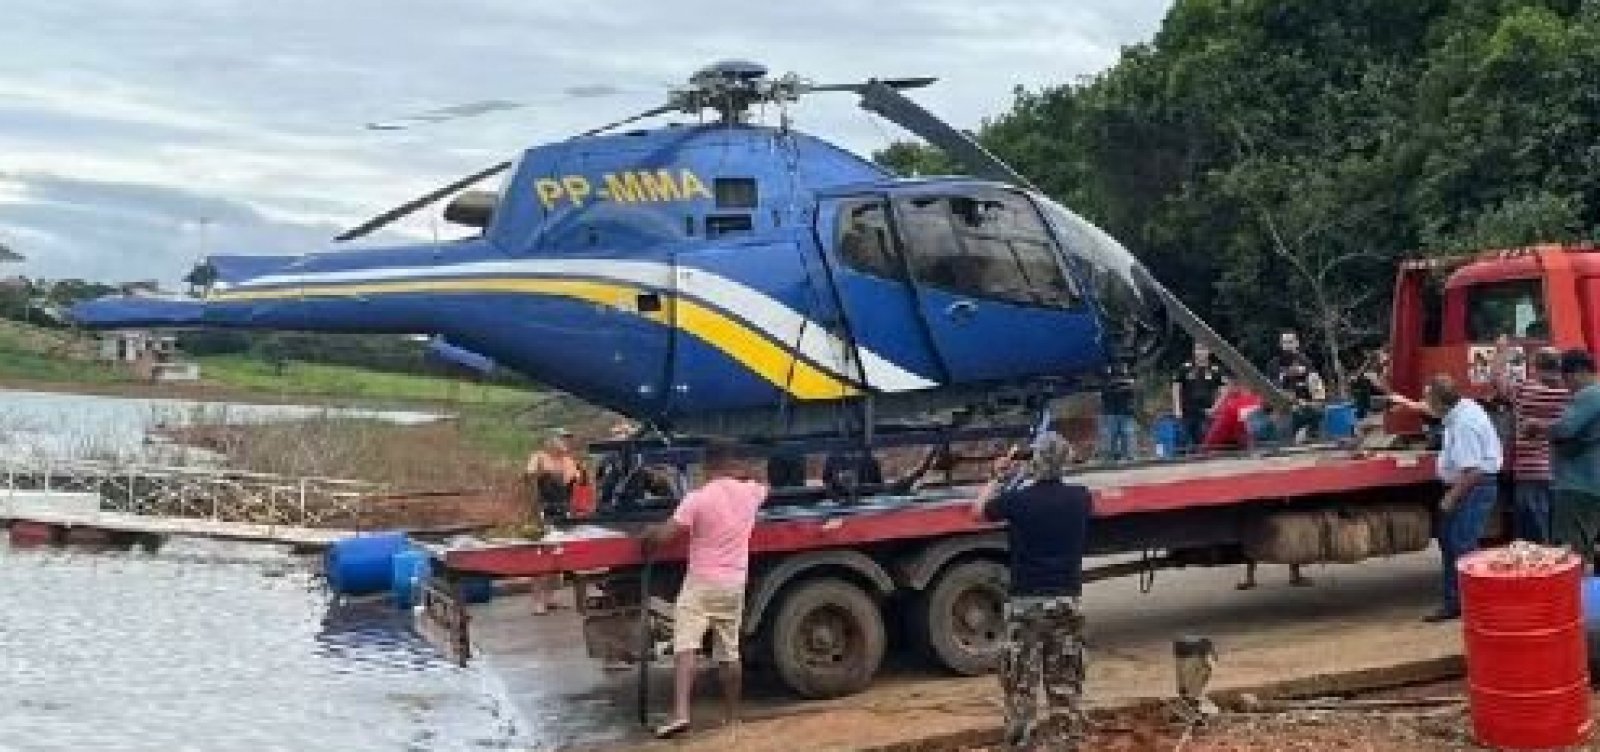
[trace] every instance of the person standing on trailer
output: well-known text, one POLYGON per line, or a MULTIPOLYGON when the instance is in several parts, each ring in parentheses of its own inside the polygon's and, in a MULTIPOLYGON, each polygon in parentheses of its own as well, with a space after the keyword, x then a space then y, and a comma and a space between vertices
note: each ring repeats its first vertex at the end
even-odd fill
POLYGON ((1319 435, 1323 411, 1322 405, 1326 399, 1326 386, 1312 361, 1302 350, 1298 334, 1293 331, 1285 331, 1280 334, 1280 352, 1276 360, 1276 386, 1294 398, 1294 407, 1292 411, 1289 443, 1300 443, 1319 435))
POLYGON ((1098 423, 1100 459, 1110 462, 1122 462, 1132 460, 1138 449, 1139 426, 1135 416, 1136 390, 1136 380, 1122 368, 1116 368, 1109 374, 1107 382, 1099 392, 1100 408, 1098 423))
POLYGON ((1549 349, 1539 350, 1533 359, 1533 372, 1528 378, 1517 380, 1511 370, 1509 340, 1503 337, 1497 345, 1495 377, 1500 393, 1508 398, 1512 406, 1514 433, 1511 450, 1514 498, 1515 537, 1545 544, 1551 541, 1551 464, 1549 430, 1559 419, 1571 395, 1562 377, 1560 352, 1549 349))
MULTIPOLYGON (((524 480, 530 491, 531 503, 530 518, 542 537, 554 523, 567 521, 571 517, 573 500, 578 486, 582 481, 582 469, 572 449, 572 435, 563 427, 552 431, 541 448, 530 456, 524 471, 524 480)), ((542 616, 557 607, 555 594, 561 579, 559 575, 534 577, 530 586, 533 612, 542 616)))
POLYGON ((740 638, 748 567, 750 538, 761 504, 768 498, 768 486, 742 477, 744 468, 733 445, 715 440, 704 449, 704 468, 708 481, 684 497, 669 520, 644 531, 644 545, 655 547, 686 533, 689 537, 687 571, 674 605, 674 694, 672 716, 654 731, 659 739, 685 734, 691 727, 690 706, 698 653, 708 633, 714 637, 714 656, 720 667, 728 724, 737 723, 741 696, 740 638))
POLYGON ((1595 544, 1600 538, 1600 386, 1597 382, 1595 360, 1587 351, 1569 350, 1561 356, 1560 370, 1574 396, 1556 423, 1550 426, 1552 483, 1552 531, 1554 540, 1569 547, 1580 555, 1593 572, 1596 561, 1595 544))
POLYGON ((1010 555, 1010 589, 1006 609, 1006 636, 1000 659, 999 676, 1003 693, 1006 741, 1011 749, 1027 748, 1037 735, 1042 749, 1074 750, 1081 741, 1086 723, 1082 707, 1085 664, 1081 603, 1082 565, 1093 498, 1086 487, 1062 480, 1071 462, 1071 446, 1058 434, 1046 433, 1037 442, 1027 468, 1028 482, 1014 490, 1002 490, 1015 464, 1015 450, 996 462, 991 479, 973 502, 974 517, 1006 524, 1010 555), (1038 697, 1042 688, 1048 714, 1042 727, 1038 722, 1038 697))
POLYGON ((1173 379, 1171 388, 1174 413, 1184 427, 1184 445, 1195 452, 1205 440, 1208 423, 1225 382, 1223 371, 1205 344, 1197 342, 1194 346, 1191 359, 1182 364, 1173 379))

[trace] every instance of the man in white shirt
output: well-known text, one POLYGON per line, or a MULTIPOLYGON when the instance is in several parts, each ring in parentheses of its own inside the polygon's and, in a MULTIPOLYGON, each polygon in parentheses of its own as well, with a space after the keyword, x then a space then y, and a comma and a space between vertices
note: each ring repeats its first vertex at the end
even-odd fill
POLYGON ((1427 399, 1429 412, 1442 418, 1442 446, 1436 461, 1437 474, 1447 489, 1440 503, 1441 515, 1439 538, 1442 563, 1442 604, 1440 609, 1425 619, 1431 623, 1459 619, 1460 605, 1456 564, 1460 558, 1476 549, 1496 500, 1498 476, 1504 463, 1502 443, 1487 412, 1474 400, 1461 396, 1453 380, 1440 374, 1430 384, 1427 399))

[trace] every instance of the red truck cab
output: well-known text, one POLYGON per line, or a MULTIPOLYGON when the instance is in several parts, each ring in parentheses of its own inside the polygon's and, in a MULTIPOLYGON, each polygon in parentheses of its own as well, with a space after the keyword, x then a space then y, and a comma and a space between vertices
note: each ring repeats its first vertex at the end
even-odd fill
MULTIPOLYGON (((1399 394, 1419 398, 1429 378, 1438 373, 1451 374, 1470 396, 1487 396, 1493 389, 1492 367, 1497 339, 1503 335, 1522 353, 1525 364, 1539 347, 1595 349, 1600 342, 1600 247, 1544 245, 1521 249, 1496 251, 1470 256, 1419 260, 1402 263, 1395 286, 1390 337, 1390 384, 1399 394)), ((1390 413, 1390 433, 1413 433, 1419 416, 1398 411, 1390 413)))

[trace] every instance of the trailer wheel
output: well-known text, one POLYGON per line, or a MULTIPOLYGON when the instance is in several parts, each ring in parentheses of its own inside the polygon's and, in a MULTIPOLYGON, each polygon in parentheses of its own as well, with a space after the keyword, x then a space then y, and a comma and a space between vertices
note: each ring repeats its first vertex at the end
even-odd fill
POLYGON ((1005 565, 986 559, 973 559, 950 566, 920 599, 913 611, 914 634, 926 656, 959 675, 978 675, 995 670, 1004 637, 1008 574, 1005 565))
POLYGON ((858 692, 870 683, 885 655, 886 639, 882 616, 875 601, 859 587, 838 579, 817 579, 798 584, 783 596, 772 623, 770 648, 774 665, 784 683, 801 696, 809 698, 831 698, 858 692))

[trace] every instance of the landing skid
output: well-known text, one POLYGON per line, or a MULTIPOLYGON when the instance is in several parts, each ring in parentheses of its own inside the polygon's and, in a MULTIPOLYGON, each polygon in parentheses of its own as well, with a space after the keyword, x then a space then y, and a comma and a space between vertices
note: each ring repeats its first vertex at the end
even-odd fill
MULTIPOLYGON (((871 498, 914 495, 919 490, 953 484, 954 460, 963 459, 954 448, 975 443, 1006 445, 1029 440, 1037 426, 1021 422, 999 425, 967 426, 878 426, 868 437, 824 433, 732 442, 741 455, 752 460, 772 462, 787 458, 805 468, 807 458, 825 457, 834 453, 867 451, 877 455, 895 451, 922 450, 914 469, 896 477, 885 475, 883 483, 860 484, 843 493, 815 485, 775 485, 767 506, 812 506, 825 503, 853 504, 871 498)), ((589 448, 613 467, 627 468, 624 482, 616 483, 600 478, 601 496, 598 513, 586 522, 641 522, 661 519, 688 487, 688 469, 701 463, 708 439, 700 437, 666 437, 592 443, 589 448), (647 473, 657 486, 641 493, 646 484, 629 485, 641 473, 647 473), (660 487, 663 476, 671 479, 671 488, 660 487)))

